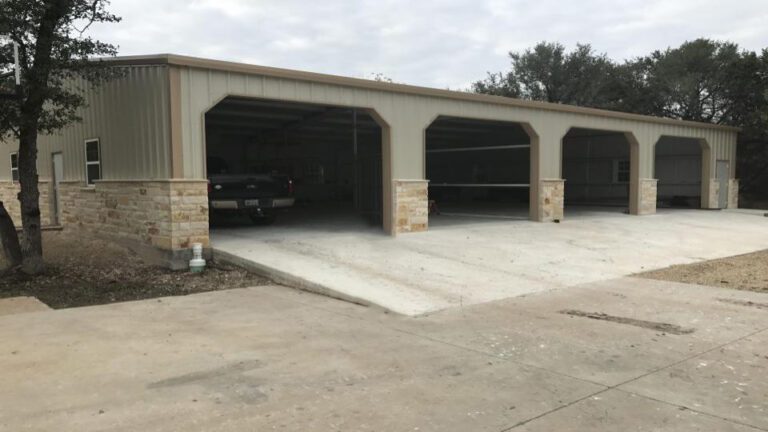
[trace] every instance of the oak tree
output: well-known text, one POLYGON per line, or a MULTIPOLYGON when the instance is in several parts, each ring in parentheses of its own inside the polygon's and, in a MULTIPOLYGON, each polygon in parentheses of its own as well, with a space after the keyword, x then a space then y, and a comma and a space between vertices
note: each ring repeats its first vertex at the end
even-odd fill
MULTIPOLYGON (((0 33, 8 37, 19 46, 21 81, 18 97, 0 99, 0 138, 7 146, 9 141, 18 140, 18 159, 22 234, 21 243, 23 256, 22 269, 32 275, 43 270, 41 220, 37 164, 39 134, 50 134, 80 119, 79 112, 86 104, 83 87, 76 84, 82 79, 91 86, 96 86, 118 75, 120 71, 94 59, 116 55, 116 46, 89 37, 86 32, 92 24, 119 22, 119 18, 107 10, 108 0, 0 0, 0 33)), ((12 43, 0 46, 0 70, 9 71, 13 66, 12 43)), ((4 245, 12 239, 0 238, 4 245)))

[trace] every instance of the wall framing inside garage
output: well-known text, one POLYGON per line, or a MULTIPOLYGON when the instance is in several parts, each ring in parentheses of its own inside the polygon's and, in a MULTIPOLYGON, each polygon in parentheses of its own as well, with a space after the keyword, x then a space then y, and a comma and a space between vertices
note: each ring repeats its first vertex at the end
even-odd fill
MULTIPOLYGON (((589 205, 604 204, 626 206, 631 208, 639 193, 638 183, 632 182, 633 173, 639 169, 638 152, 639 143, 631 133, 616 131, 608 131, 573 128, 562 138, 562 159, 561 174, 565 182, 565 202, 578 202, 589 205), (620 160, 628 160, 630 166, 629 183, 618 182, 615 178, 616 163, 620 160)), ((640 211, 635 207, 635 212, 640 211)))
POLYGON ((659 199, 669 199, 675 196, 682 196, 699 199, 698 207, 707 208, 708 202, 705 198, 709 193, 709 182, 703 181, 707 172, 711 155, 711 150, 706 140, 667 136, 661 136, 654 146, 654 173, 659 182, 659 199), (683 184, 668 185, 669 177, 674 177, 678 179, 683 179, 683 184), (698 183, 698 187, 690 185, 684 183, 698 183))
POLYGON ((365 109, 281 101, 271 99, 234 97, 230 96, 219 102, 205 114, 206 129, 205 146, 207 157, 214 157, 225 163, 230 174, 252 174, 274 172, 287 176, 293 181, 294 188, 293 197, 302 207, 322 203, 339 211, 351 203, 350 211, 379 226, 382 222, 382 175, 383 163, 381 153, 383 130, 370 110, 365 109))
POLYGON ((522 124, 511 122, 502 122, 462 117, 438 116, 425 130, 425 172, 429 180, 430 200, 435 200, 436 207, 445 210, 445 205, 459 206, 461 213, 474 206, 472 202, 478 203, 482 208, 483 203, 494 211, 503 213, 516 212, 521 203, 526 203, 530 200, 531 163, 530 159, 531 138, 522 124))

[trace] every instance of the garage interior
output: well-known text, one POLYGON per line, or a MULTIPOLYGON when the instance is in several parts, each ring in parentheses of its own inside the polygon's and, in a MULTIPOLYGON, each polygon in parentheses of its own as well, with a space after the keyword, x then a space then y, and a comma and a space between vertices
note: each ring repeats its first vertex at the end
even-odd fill
POLYGON ((430 216, 430 225, 439 224, 451 216, 494 219, 502 218, 528 220, 529 203, 530 157, 530 138, 518 123, 440 116, 426 129, 425 140, 426 177, 429 181, 429 200, 433 203, 430 216))
POLYGON ((701 198, 702 144, 699 139, 671 137, 662 137, 655 146, 655 177, 658 181, 657 186, 657 208, 701 208, 701 198))
POLYGON ((572 128, 564 137, 562 143, 562 177, 565 181, 564 212, 585 207, 590 211, 622 212, 628 211, 630 186, 630 144, 624 133, 590 129, 572 128))
MULTIPOLYGON (((295 206, 279 211, 274 227, 314 226, 382 226, 382 129, 370 114, 363 109, 236 97, 227 97, 206 113, 205 124, 207 160, 224 160, 229 174, 254 174, 275 173, 288 176, 294 182, 295 206)), ((211 226, 248 224, 248 218, 230 215, 221 215, 211 212, 211 226)))

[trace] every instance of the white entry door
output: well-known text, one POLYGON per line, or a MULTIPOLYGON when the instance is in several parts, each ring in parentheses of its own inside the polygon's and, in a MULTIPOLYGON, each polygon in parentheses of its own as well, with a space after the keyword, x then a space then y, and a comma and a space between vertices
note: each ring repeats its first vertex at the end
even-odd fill
POLYGON ((63 158, 62 153, 52 153, 53 183, 53 202, 55 209, 54 213, 55 217, 53 224, 60 225, 61 221, 61 209, 59 187, 60 184, 63 179, 63 158))

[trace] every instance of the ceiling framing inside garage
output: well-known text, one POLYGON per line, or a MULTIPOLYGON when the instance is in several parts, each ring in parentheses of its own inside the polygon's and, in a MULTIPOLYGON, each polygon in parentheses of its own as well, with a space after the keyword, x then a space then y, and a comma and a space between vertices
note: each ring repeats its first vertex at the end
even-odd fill
MULTIPOLYGON (((354 132, 354 112, 357 111, 357 134, 362 135, 379 134, 379 124, 363 109, 359 109, 260 99, 233 97, 227 97, 206 114, 206 126, 211 130, 226 134, 251 136, 278 141, 288 137, 305 141, 328 142, 351 137, 354 132)), ((445 148, 466 145, 467 141, 486 142, 495 136, 512 144, 529 144, 529 137, 518 123, 449 117, 440 117, 427 128, 430 145, 445 148)))

